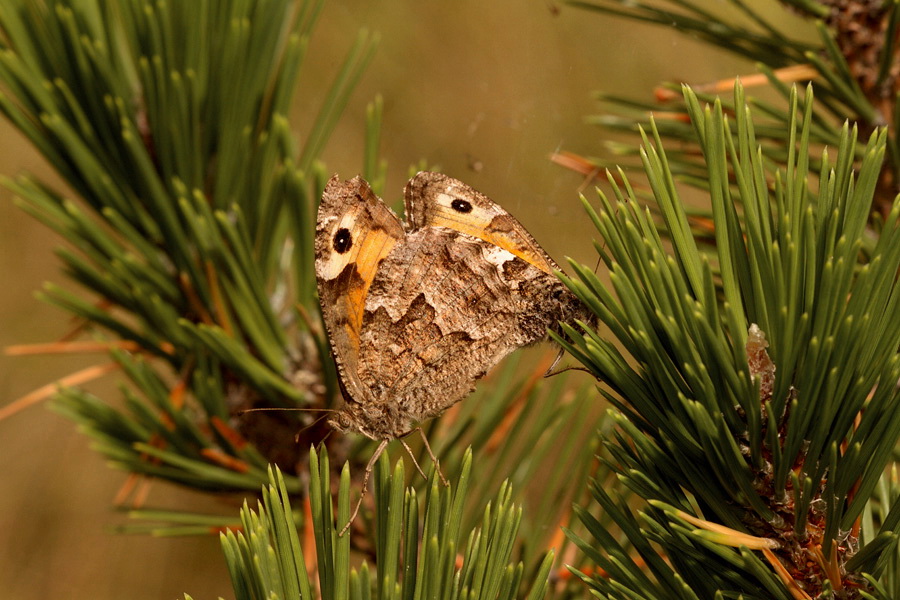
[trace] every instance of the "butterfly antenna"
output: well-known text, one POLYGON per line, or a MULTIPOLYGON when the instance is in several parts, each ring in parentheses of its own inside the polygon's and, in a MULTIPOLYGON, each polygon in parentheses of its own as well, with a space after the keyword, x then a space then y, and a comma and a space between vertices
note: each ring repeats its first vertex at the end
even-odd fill
POLYGON ((292 411, 315 412, 339 412, 339 409, 317 408, 289 407, 259 407, 255 408, 242 409, 235 414, 240 415, 250 412, 273 411, 292 411))
MULTIPOLYGON (((301 434, 306 431, 310 429, 327 417, 327 414, 323 414, 317 418, 312 422, 306 426, 299 429, 295 435, 295 443, 299 443, 301 434)), ((321 440, 324 442, 330 434, 332 430, 329 430, 325 437, 321 440)))
POLYGON ((379 444, 374 453, 366 465, 362 487, 359 498, 354 510, 347 523, 338 534, 340 538, 348 530, 360 511, 361 505, 366 494, 368 482, 372 471, 377 460, 383 452, 388 444, 390 440, 382 440, 379 444))

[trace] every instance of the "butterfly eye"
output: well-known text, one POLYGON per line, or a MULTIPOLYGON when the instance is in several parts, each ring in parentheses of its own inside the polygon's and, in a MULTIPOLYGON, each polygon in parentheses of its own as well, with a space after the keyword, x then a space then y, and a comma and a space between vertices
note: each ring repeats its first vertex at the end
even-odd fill
POLYGON ((333 238, 333 249, 340 254, 347 252, 352 247, 353 241, 350 231, 346 228, 340 228, 335 234, 333 238))
POLYGON ((470 202, 460 199, 454 199, 451 204, 451 207, 456 211, 464 214, 468 213, 472 211, 472 206, 470 202))

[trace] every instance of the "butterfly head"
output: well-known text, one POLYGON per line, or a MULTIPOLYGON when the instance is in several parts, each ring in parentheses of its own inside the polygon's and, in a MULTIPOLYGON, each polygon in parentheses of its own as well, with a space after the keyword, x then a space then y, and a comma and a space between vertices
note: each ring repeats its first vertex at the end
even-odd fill
POLYGON ((345 412, 339 411, 327 420, 328 425, 334 429, 343 433, 353 431, 357 431, 357 427, 354 427, 354 423, 353 420, 349 414, 345 412))
POLYGON ((550 290, 549 295, 553 301, 553 307, 551 311, 554 324, 550 326, 553 331, 559 334, 563 333, 561 322, 578 329, 576 321, 583 323, 592 329, 597 323, 597 316, 574 294, 560 281, 559 285, 550 290))
POLYGON ((412 424, 395 410, 389 403, 381 402, 366 402, 360 403, 353 400, 348 401, 345 395, 345 404, 343 408, 335 412, 327 421, 328 425, 334 429, 343 433, 358 433, 374 440, 395 439, 401 437, 410 431, 412 424))

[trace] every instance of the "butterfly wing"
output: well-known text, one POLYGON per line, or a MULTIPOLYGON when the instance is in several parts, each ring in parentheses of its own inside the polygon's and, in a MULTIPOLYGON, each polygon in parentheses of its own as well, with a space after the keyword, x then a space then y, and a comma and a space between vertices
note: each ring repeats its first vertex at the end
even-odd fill
POLYGON ((365 299, 382 261, 405 236, 401 222, 393 213, 373 192, 367 182, 358 177, 341 183, 336 175, 328 182, 318 209, 315 245, 315 267, 319 299, 325 324, 345 395, 361 401, 369 392, 359 383, 358 372, 359 351, 365 299))
POLYGON ((442 226, 481 239, 509 252, 548 274, 560 268, 515 218, 486 196, 457 180, 442 174, 422 171, 408 182, 405 191, 406 218, 412 231, 431 226, 442 226))
MULTIPOLYGON (((408 229, 413 231, 430 226, 447 227, 459 232, 476 237, 505 250, 545 273, 555 277, 554 272, 561 269, 528 232, 520 222, 489 198, 460 181, 439 173, 420 172, 406 184, 405 200, 408 229)), ((554 302, 546 306, 546 315, 554 318, 545 320, 548 326, 560 333, 559 321, 571 323, 578 320, 588 323, 596 322, 593 313, 564 286, 554 284, 547 287, 554 302)))
POLYGON ((331 423, 344 430, 354 430, 379 440, 399 437, 417 422, 436 416, 471 392, 476 381, 513 350, 544 338, 547 329, 585 309, 553 274, 557 266, 517 221, 488 198, 456 180, 435 173, 420 173, 407 185, 406 198, 409 226, 408 231, 360 177, 343 183, 333 178, 326 188, 319 210, 316 234, 316 273, 321 307, 347 404, 331 423))
POLYGON ((372 402, 366 406, 364 419, 372 437, 395 437, 408 431, 413 424, 439 414, 471 392, 476 380, 516 348, 543 339, 547 327, 559 318, 554 291, 563 289, 558 279, 492 243, 443 227, 426 227, 412 233, 394 247, 377 272, 365 304, 360 344, 359 367, 360 383, 372 391, 372 402))

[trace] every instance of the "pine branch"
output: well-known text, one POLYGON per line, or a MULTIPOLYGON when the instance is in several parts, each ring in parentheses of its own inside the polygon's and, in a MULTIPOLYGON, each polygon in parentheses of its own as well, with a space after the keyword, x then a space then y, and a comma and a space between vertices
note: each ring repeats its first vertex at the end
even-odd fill
POLYGON ((859 264, 868 215, 885 150, 885 131, 878 131, 869 139, 858 173, 852 172, 856 129, 843 128, 836 161, 825 151, 817 190, 809 185, 812 90, 808 89, 801 107, 798 95, 791 95, 790 149, 786 168, 777 170, 770 189, 741 85, 735 86, 735 120, 727 119, 721 102, 705 108, 689 88, 684 95, 707 168, 715 235, 714 254, 702 254, 693 238, 656 128, 644 140, 642 156, 655 201, 660 207, 673 248, 668 254, 648 212, 639 208, 631 187, 614 187, 614 201, 600 193, 600 211, 586 205, 605 242, 603 257, 616 295, 607 290, 589 268, 573 264, 579 276, 571 284, 637 364, 625 362, 612 342, 589 332, 567 331, 575 342, 560 341, 613 391, 607 394, 624 437, 604 441, 613 469, 634 493, 652 502, 639 521, 604 488, 593 486, 594 498, 611 513, 654 577, 612 559, 622 554, 584 511, 581 516, 599 545, 591 554, 611 577, 590 579, 592 588, 613 598, 626 597, 619 586, 656 598, 710 597, 718 591, 738 594, 766 588, 773 597, 789 598, 794 585, 813 596, 830 588, 841 598, 856 598, 884 552, 895 547, 894 516, 887 516, 860 539, 860 519, 880 481, 900 433, 900 364, 896 350, 900 341, 900 319, 896 275, 900 265, 896 202, 864 264, 859 264), (733 173, 743 215, 739 215, 731 199, 729 172, 733 173), (645 538, 658 542, 669 562, 659 562, 645 538), (753 542, 764 548, 765 559, 746 549, 753 542), (705 524, 699 529, 682 515, 692 515, 705 524))
MULTIPOLYGON (((6 100, 8 115, 33 126, 31 137, 84 197, 84 204, 69 200, 36 181, 9 182, 22 207, 62 235, 73 247, 59 251, 67 274, 91 293, 87 296, 50 284, 42 297, 80 318, 101 344, 109 343, 113 359, 131 383, 124 412, 109 408, 102 399, 68 388, 60 394, 59 409, 81 424, 118 468, 206 489, 256 490, 265 479, 266 464, 274 460, 289 473, 303 472, 302 443, 318 443, 328 433, 322 422, 304 431, 301 445, 294 441, 295 432, 313 424, 318 414, 239 412, 259 406, 328 408, 337 386, 327 344, 317 319, 312 242, 315 203, 324 180, 314 158, 371 54, 370 36, 359 36, 326 99, 310 136, 300 145, 291 140, 285 119, 295 74, 321 2, 274 2, 179 6, 130 0, 120 3, 23 3, 23 11, 0 10, 0 26, 11 30, 1 78, 20 93, 6 100), (84 62, 44 61, 45 54, 65 54, 65 47, 81 44, 94 49, 84 62), (66 126, 80 112, 80 129, 65 139, 41 123, 51 117, 66 126), (47 93, 40 80, 68 82, 66 95, 47 93), (136 344, 138 355, 117 351, 118 337, 136 344), (71 168, 80 155, 104 159, 71 168), (101 74, 88 86, 86 72, 101 74), (31 48, 44 45, 47 53, 33 53, 31 48), (124 55, 109 50, 128 47, 124 55)), ((434 424, 440 456, 454 470, 466 445, 489 446, 482 494, 513 473, 518 483, 555 460, 553 437, 583 399, 551 411, 564 381, 539 396, 518 397, 519 382, 508 369, 498 385, 461 409, 460 418, 434 424), (508 440, 492 434, 499 424, 515 433, 508 440)), ((377 155, 381 102, 370 106, 364 168, 376 183, 385 176, 377 155)), ((349 451, 363 465, 371 452, 365 440, 349 451)), ((572 493, 561 479, 547 498, 568 499, 572 493)), ((590 448, 571 449, 582 472, 590 458, 590 448)), ((328 443, 339 447, 341 438, 333 434, 328 443)))
MULTIPOLYGON (((97 399, 75 391, 65 391, 62 409, 105 438, 101 446, 118 465, 191 485, 258 490, 269 460, 293 468, 299 457, 293 438, 302 420, 292 413, 235 420, 241 410, 256 406, 326 405, 320 363, 329 361, 324 335, 301 316, 315 310, 311 256, 314 209, 325 176, 315 161, 374 50, 372 35, 360 34, 339 71, 310 133, 299 151, 286 124, 296 76, 321 5, 321 0, 196 3, 171 3, 141 0, 44 3, 24 0, 0 6, 0 28, 3 34, 0 75, 9 93, 0 97, 0 108, 32 141, 82 199, 77 203, 28 178, 8 183, 23 208, 59 233, 72 246, 59 252, 66 274, 88 291, 75 293, 51 285, 42 296, 82 320, 79 328, 116 347, 119 338, 136 343, 144 357, 111 353, 135 387, 127 396, 128 413, 112 418, 97 399), (285 261, 292 246, 300 265, 285 261)), ((376 133, 376 112, 369 126, 376 133)))
POLYGON ((463 538, 462 515, 470 480, 473 454, 466 452, 455 488, 444 488, 432 477, 421 509, 415 488, 404 488, 403 462, 398 462, 392 474, 385 454, 378 463, 375 476, 376 514, 376 573, 372 573, 366 561, 359 568, 350 566, 350 539, 337 533, 350 514, 350 479, 348 465, 343 468, 337 501, 337 515, 333 513, 327 455, 312 451, 309 463, 312 467, 309 490, 311 520, 303 524, 313 532, 315 544, 303 545, 296 531, 297 515, 293 514, 281 472, 270 472, 270 482, 263 490, 263 502, 255 512, 245 505, 241 512, 242 528, 222 534, 222 540, 237 599, 312 598, 316 582, 322 598, 400 598, 425 597, 507 599, 518 597, 520 588, 525 587, 530 600, 544 597, 553 556, 550 552, 524 585, 524 565, 511 559, 522 510, 511 503, 511 489, 504 483, 495 501, 484 507, 482 523, 463 538), (420 543, 417 533, 424 526, 420 543))
MULTIPOLYGON (((538 567, 549 547, 564 553, 568 546, 556 536, 559 524, 576 528, 569 507, 574 500, 586 501, 588 497, 583 487, 597 447, 593 436, 599 424, 590 407, 593 395, 589 389, 563 392, 570 385, 565 375, 557 376, 548 385, 541 380, 547 364, 537 365, 527 381, 520 380, 521 361, 507 361, 494 379, 479 387, 474 396, 425 427, 445 475, 452 478, 469 471, 467 493, 461 507, 462 528, 472 528, 482 520, 485 501, 510 481, 513 501, 523 504, 530 517, 520 524, 515 549, 528 574, 538 567), (473 452, 478 459, 468 463, 473 452)), ((149 408, 127 388, 122 387, 127 401, 124 411, 111 408, 107 403, 75 388, 63 388, 53 406, 72 419, 116 468, 145 477, 159 477, 204 490, 236 489, 253 491, 255 485, 268 481, 266 460, 253 445, 235 445, 227 435, 217 435, 217 444, 210 444, 203 432, 168 404, 164 388, 149 408), (156 437, 154 431, 166 429, 166 438, 156 437), (181 432, 183 428, 194 432, 190 439, 181 432)), ((239 525, 230 514, 206 514, 152 507, 127 509, 130 522, 118 527, 121 532, 167 536, 208 534, 239 525)), ((372 510, 369 494, 352 531, 351 542, 356 551, 374 560, 374 533, 378 531, 379 503, 372 510)), ((141 390, 155 388, 154 374, 141 360, 124 370, 141 390)), ((349 454, 367 461, 373 449, 372 442, 360 436, 349 454)), ((303 498, 306 491, 297 478, 285 476, 288 493, 303 498)), ((409 441, 420 464, 429 465, 428 453, 412 437, 409 441)), ((420 494, 428 493, 428 484, 415 475, 408 484, 420 494)), ((398 442, 389 446, 389 454, 402 457, 405 452, 398 442)), ((353 474, 358 477, 363 473, 360 466, 353 474)), ((567 593, 578 593, 576 586, 567 593)))
MULTIPOLYGON (((812 105, 810 140, 813 172, 819 172, 821 147, 837 144, 841 121, 856 121, 866 136, 879 126, 888 126, 887 155, 875 200, 883 216, 889 213, 900 177, 900 157, 895 132, 897 128, 897 29, 899 21, 895 2, 876 7, 860 2, 842 2, 803 0, 785 2, 785 20, 804 16, 810 23, 809 32, 818 36, 818 43, 810 45, 799 27, 783 32, 777 18, 766 17, 753 3, 731 2, 731 13, 710 13, 694 0, 665 0, 655 3, 608 0, 569 2, 577 8, 672 27, 711 46, 754 61, 760 74, 740 74, 746 88, 764 85, 784 98, 784 107, 753 97, 747 98, 759 118, 756 132, 764 156, 776 166, 785 166, 788 158, 790 112, 786 107, 794 82, 813 81, 816 86, 816 100, 812 105)), ((589 118, 589 122, 615 130, 636 132, 639 125, 647 126, 649 112, 653 113, 661 138, 684 143, 683 153, 670 153, 673 173, 684 174, 683 181, 703 187, 703 165, 696 147, 698 141, 685 120, 690 108, 681 102, 680 83, 666 83, 656 91, 656 105, 607 94, 596 95, 608 108, 609 113, 589 118)), ((731 74, 712 84, 691 83, 699 99, 711 103, 736 74, 731 74)), ((575 163, 582 172, 614 167, 608 160, 590 159, 591 167, 572 157, 561 156, 556 159, 563 164, 575 163)), ((635 145, 616 143, 608 145, 618 164, 629 164, 626 158, 635 156, 635 145)), ((866 147, 862 142, 851 151, 861 160, 866 147)), ((730 115, 736 108, 723 100, 723 106, 730 115)))

